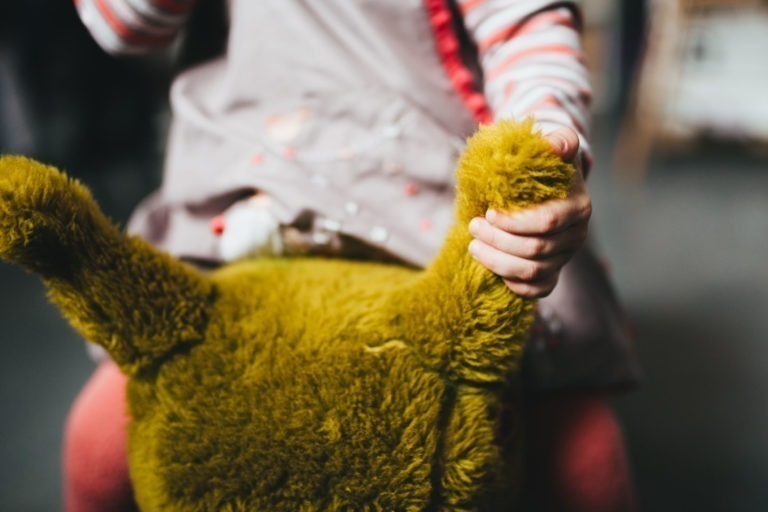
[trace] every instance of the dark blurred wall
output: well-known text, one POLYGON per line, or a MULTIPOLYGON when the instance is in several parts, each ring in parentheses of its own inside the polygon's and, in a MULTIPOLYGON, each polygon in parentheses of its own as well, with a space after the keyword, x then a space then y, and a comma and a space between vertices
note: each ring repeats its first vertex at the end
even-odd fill
POLYGON ((0 10, 0 57, 3 71, 0 77, 0 106, 4 126, 0 133, 0 152, 21 152, 64 168, 90 185, 107 212, 123 220, 138 199, 157 184, 170 68, 168 55, 149 58, 115 58, 106 54, 95 44, 77 16, 72 0, 3 0, 0 10), (126 197, 120 190, 128 192, 132 197, 126 197))
POLYGON ((622 0, 621 4, 620 57, 619 61, 620 85, 620 104, 625 104, 631 91, 633 81, 635 77, 639 60, 642 54, 647 22, 647 0, 622 0))
MULTIPOLYGON (((117 58, 107 55, 95 44, 77 16, 72 0, 0 0, 0 153, 23 153, 63 168, 89 186, 104 210, 114 219, 124 223, 139 200, 159 185, 168 116, 167 97, 172 73, 222 50, 221 0, 198 0, 200 11, 191 24, 197 35, 183 48, 174 48, 162 55, 136 58, 117 58)), ((61 509, 61 439, 68 408, 93 368, 81 340, 48 302, 40 282, 16 267, 0 262, 0 461, 0 512, 49 512, 61 509)))

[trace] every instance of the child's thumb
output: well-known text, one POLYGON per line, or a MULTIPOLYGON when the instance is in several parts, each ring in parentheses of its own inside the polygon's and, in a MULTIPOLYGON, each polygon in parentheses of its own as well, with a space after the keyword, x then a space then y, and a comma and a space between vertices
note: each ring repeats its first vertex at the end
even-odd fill
POLYGON ((579 147, 579 139, 574 130, 566 127, 561 127, 546 135, 545 138, 550 144, 556 153, 560 156, 563 161, 572 162, 576 157, 579 147))

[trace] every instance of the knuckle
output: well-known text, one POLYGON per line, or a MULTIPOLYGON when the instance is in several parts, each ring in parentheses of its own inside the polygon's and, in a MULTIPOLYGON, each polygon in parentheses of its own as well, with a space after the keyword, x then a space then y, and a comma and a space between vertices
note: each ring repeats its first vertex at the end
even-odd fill
POLYGON ((543 255, 547 247, 545 240, 538 238, 531 238, 528 244, 528 255, 531 257, 535 257, 543 255))
POLYGON ((507 288, 516 294, 521 296, 525 296, 522 292, 521 287, 517 282, 511 280, 505 279, 504 278, 505 285, 506 283, 507 288))
POLYGON ((531 299, 536 298, 532 291, 530 287, 519 287, 516 291, 517 294, 525 298, 527 298, 531 299))
POLYGON ((521 272, 521 278, 525 281, 536 281, 540 279, 543 275, 544 271, 543 267, 539 264, 527 264, 521 272))
POLYGON ((494 226, 501 230, 505 231, 509 231, 514 228, 515 222, 513 218, 508 215, 504 214, 498 214, 495 221, 494 226))
POLYGON ((551 293, 554 288, 554 283, 548 283, 546 284, 538 285, 529 287, 529 293, 528 295, 530 298, 539 299, 546 297, 551 293))
POLYGON ((548 292, 543 289, 543 288, 535 286, 528 286, 524 292, 524 296, 531 299, 539 299, 544 297, 548 295, 548 292))
POLYGON ((557 277, 549 278, 533 283, 527 282, 522 282, 508 283, 508 285, 514 292, 523 297, 533 299, 538 299, 546 297, 552 293, 558 281, 557 277))
POLYGON ((546 232, 550 231, 557 227, 558 221, 558 216, 554 213, 550 211, 545 211, 542 215, 541 221, 543 230, 546 232))
POLYGON ((506 281, 507 286, 511 291, 520 296, 524 298, 530 298, 530 286, 514 281, 506 281))

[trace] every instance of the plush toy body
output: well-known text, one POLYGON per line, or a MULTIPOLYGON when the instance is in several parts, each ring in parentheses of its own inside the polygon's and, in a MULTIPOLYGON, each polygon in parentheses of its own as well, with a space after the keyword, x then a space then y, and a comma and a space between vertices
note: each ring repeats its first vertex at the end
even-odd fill
POLYGON ((491 207, 506 211, 566 195, 573 170, 556 157, 542 138, 530 134, 530 125, 502 124, 482 129, 471 141, 459 165, 456 225, 435 261, 424 271, 379 264, 307 259, 262 259, 230 265, 205 276, 140 241, 123 235, 103 217, 85 189, 54 169, 16 156, 0 159, 0 256, 40 274, 50 289, 52 299, 86 338, 103 346, 127 375, 130 413, 129 452, 131 472, 138 503, 144 511, 509 510, 518 447, 496 439, 502 395, 512 391, 534 304, 511 294, 501 280, 472 260, 467 252, 469 220, 491 207))

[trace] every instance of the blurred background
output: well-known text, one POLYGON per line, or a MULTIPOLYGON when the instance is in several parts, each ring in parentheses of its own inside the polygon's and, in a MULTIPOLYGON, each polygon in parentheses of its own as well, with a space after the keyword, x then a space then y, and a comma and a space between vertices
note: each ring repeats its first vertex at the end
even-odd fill
MULTIPOLYGON (((768 511, 768 230, 768 4, 757 0, 585 0, 585 43, 594 76, 595 93, 593 141, 597 159, 589 184, 594 203, 593 236, 607 261, 635 328, 646 377, 640 388, 615 400, 628 444, 642 511, 768 511)), ((0 153, 23 153, 60 166, 86 182, 109 215, 123 224, 136 203, 159 183, 167 119, 167 89, 178 62, 169 55, 142 59, 109 58, 93 43, 68 0, 3 0, 0 4, 0 153)), ((0 267, 0 511, 51 511, 60 509, 60 447, 63 422, 71 402, 93 368, 78 338, 47 302, 38 280, 5 263, 0 267)))

